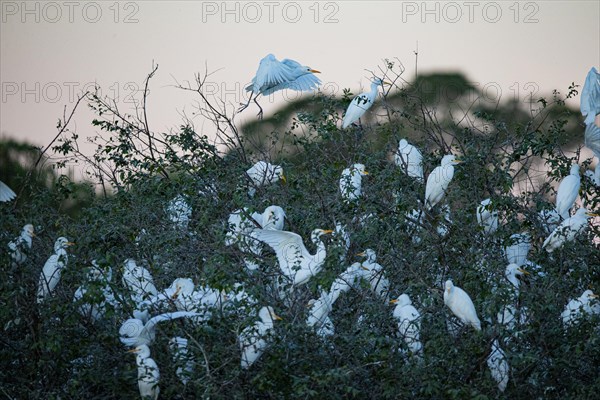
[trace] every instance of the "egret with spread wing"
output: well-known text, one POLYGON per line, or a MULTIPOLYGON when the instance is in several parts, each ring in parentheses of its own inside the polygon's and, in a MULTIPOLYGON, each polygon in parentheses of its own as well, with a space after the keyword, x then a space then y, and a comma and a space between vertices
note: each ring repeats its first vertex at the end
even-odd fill
POLYGON ((260 110, 257 117, 262 118, 263 111, 257 100, 258 95, 266 96, 283 89, 291 89, 297 91, 307 91, 317 89, 321 82, 314 74, 320 72, 290 59, 285 59, 281 61, 277 60, 273 54, 269 54, 261 60, 257 72, 250 85, 245 88, 247 92, 251 92, 248 102, 237 111, 240 112, 247 108, 254 95, 254 101, 260 110))

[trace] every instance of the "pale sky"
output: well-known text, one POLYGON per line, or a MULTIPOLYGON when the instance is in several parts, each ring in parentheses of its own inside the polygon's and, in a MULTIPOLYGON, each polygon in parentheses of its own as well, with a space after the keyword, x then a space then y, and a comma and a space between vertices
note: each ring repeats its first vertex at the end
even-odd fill
MULTIPOLYGON (((143 81, 155 61, 160 67, 152 83, 149 104, 151 129, 164 131, 181 125, 180 111, 192 111, 192 96, 173 87, 175 78, 180 81, 193 80, 194 73, 220 69, 210 80, 226 100, 235 103, 242 101, 242 87, 252 79, 261 58, 270 52, 279 58, 291 58, 322 72, 320 79, 331 87, 350 88, 355 91, 368 86, 366 69, 375 69, 383 58, 400 58, 406 67, 405 78, 414 77, 415 49, 419 50, 418 67, 421 72, 462 71, 474 84, 499 88, 504 98, 517 96, 524 101, 532 89, 543 95, 557 89, 564 93, 571 82, 582 84, 589 69, 600 66, 600 1, 467 2, 359 1, 290 2, 116 1, 0 1, 0 76, 2 87, 0 110, 0 137, 24 138, 40 146, 46 145, 56 133, 55 125, 65 106, 70 107, 77 93, 96 82, 103 88, 103 93, 117 98, 123 109, 132 110, 131 95, 139 99, 143 81)), ((77 115, 74 126, 82 138, 97 133, 90 123, 93 115, 83 107, 77 115)), ((267 112, 286 100, 278 93, 267 112)), ((253 107, 247 111, 248 118, 253 118, 257 110, 253 107)), ((571 105, 578 105, 578 97, 571 105)))

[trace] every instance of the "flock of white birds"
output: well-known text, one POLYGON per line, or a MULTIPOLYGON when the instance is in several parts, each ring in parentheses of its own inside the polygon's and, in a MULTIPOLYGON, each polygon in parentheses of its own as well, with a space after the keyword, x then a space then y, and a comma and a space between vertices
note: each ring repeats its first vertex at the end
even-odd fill
MULTIPOLYGON (((137 306, 131 318, 123 322, 119 331, 120 340, 136 357, 139 390, 142 398, 156 399, 159 394, 160 373, 157 363, 152 359, 150 349, 156 337, 158 324, 182 318, 196 325, 208 321, 214 308, 234 310, 241 300, 258 311, 258 321, 239 333, 240 366, 244 369, 250 368, 261 356, 267 347, 276 321, 281 319, 270 305, 262 306, 242 289, 229 292, 219 291, 206 286, 196 287, 190 278, 177 278, 169 288, 157 289, 150 271, 129 258, 123 264, 122 284, 137 306), (151 316, 159 304, 174 307, 176 311, 151 316)), ((225 245, 238 247, 242 254, 248 255, 245 264, 250 274, 260 268, 255 256, 260 256, 267 246, 276 254, 280 275, 277 283, 282 298, 299 286, 305 284, 323 269, 327 252, 323 237, 332 234, 340 238, 346 253, 350 247, 350 237, 341 223, 332 230, 315 229, 309 238, 316 247, 314 255, 307 249, 301 235, 284 230, 285 212, 280 206, 269 206, 262 213, 252 213, 246 208, 233 211, 228 218, 225 245)), ((334 335, 335 329, 329 315, 339 296, 364 282, 384 302, 394 304, 393 317, 397 320, 398 332, 410 353, 409 357, 418 362, 423 361, 423 346, 420 338, 421 314, 404 292, 395 299, 389 299, 390 283, 373 250, 367 249, 361 255, 365 260, 352 264, 333 281, 329 290, 322 290, 319 298, 309 301, 306 323, 322 337, 334 335)), ((454 175, 454 166, 462 162, 453 154, 445 155, 438 166, 425 178, 420 150, 402 138, 394 162, 404 173, 425 185, 423 209, 416 209, 406 215, 413 226, 418 227, 424 211, 437 206, 443 211, 446 221, 451 222, 449 208, 443 202, 454 175)), ((549 252, 557 251, 587 226, 589 217, 596 215, 583 206, 572 214, 581 183, 579 165, 574 164, 569 175, 564 178, 558 187, 555 210, 541 214, 549 233, 542 247, 549 252)), ((308 90, 316 88, 320 82, 313 74, 319 72, 291 60, 278 61, 269 54, 261 62, 257 73, 247 90, 258 96, 283 89, 308 90)), ((581 99, 581 111, 586 118, 585 143, 600 160, 600 127, 593 121, 600 112, 600 75, 593 67, 587 77, 581 99)), ((92 282, 101 283, 103 295, 101 301, 80 306, 80 312, 96 320, 103 319, 108 304, 119 307, 112 289, 112 270, 93 261, 86 280, 75 292, 75 301, 82 300, 92 282)), ((504 249, 508 264, 505 275, 515 299, 519 289, 519 276, 541 267, 527 260, 532 241, 528 233, 513 234, 513 243, 504 249)), ((55 291, 69 257, 67 250, 74 243, 60 236, 54 246, 54 251, 41 270, 38 287, 37 302, 42 303, 55 291)), ((443 302, 461 323, 478 331, 482 329, 476 308, 469 294, 448 279, 443 286, 443 302)), ((339 187, 342 201, 350 205, 359 202, 362 195, 362 178, 369 175, 363 164, 356 163, 341 172, 339 187)), ((254 196, 257 188, 286 180, 282 167, 260 160, 246 171, 248 180, 248 196, 254 196)), ((581 296, 569 301, 560 317, 567 328, 586 314, 600 314, 600 307, 593 292, 587 289, 581 296)), ((188 338, 172 337, 169 344, 180 380, 185 384, 190 380, 195 364, 188 349, 188 338)), ((358 120, 376 100, 378 87, 386 83, 376 77, 369 92, 358 95, 352 101, 343 119, 342 128, 346 128, 358 120)), ((494 340, 487 361, 492 376, 502 392, 507 386, 510 368, 501 342, 494 340)), ((25 262, 35 236, 33 225, 24 225, 20 235, 7 245, 13 262, 20 265, 25 262)), ((178 196, 167 205, 167 215, 174 226, 186 230, 193 211, 183 196, 178 196)), ((485 198, 476 208, 477 219, 484 233, 491 234, 499 228, 499 217, 490 200, 485 198)), ((527 309, 509 303, 497 316, 498 322, 509 327, 527 320, 527 309)), ((0 181, 0 201, 5 202, 15 198, 15 193, 0 181)), ((600 185, 600 161, 595 171, 585 173, 596 185, 600 185)), ((417 230, 412 240, 420 241, 417 230)))

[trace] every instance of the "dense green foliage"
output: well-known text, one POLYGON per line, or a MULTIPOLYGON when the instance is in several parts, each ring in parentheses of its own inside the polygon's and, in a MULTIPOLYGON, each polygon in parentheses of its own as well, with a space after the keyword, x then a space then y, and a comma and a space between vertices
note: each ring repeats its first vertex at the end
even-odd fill
MULTIPOLYGON (((239 290, 238 282, 259 304, 239 304, 239 311, 217 310, 206 324, 177 321, 161 324, 151 351, 160 369, 161 398, 459 398, 593 398, 600 388, 600 318, 593 315, 565 332, 560 316, 565 304, 588 288, 600 293, 600 251, 592 238, 600 236, 600 227, 594 226, 551 255, 540 247, 547 234, 537 212, 553 208, 554 187, 568 172, 573 160, 586 168, 591 161, 579 158, 583 131, 578 113, 565 107, 561 94, 527 106, 535 108, 530 114, 513 102, 494 106, 471 99, 453 75, 453 88, 461 88, 457 97, 423 96, 418 82, 399 84, 385 96, 359 125, 340 132, 340 115, 352 96, 337 98, 320 94, 287 107, 271 119, 238 129, 226 111, 205 100, 199 79, 199 111, 214 123, 219 143, 197 132, 190 120, 174 133, 152 133, 142 118, 123 114, 95 95, 88 98, 97 115, 97 152, 86 159, 76 150, 77 135, 65 135, 54 151, 88 165, 87 176, 101 188, 75 218, 61 213, 44 188, 32 189, 26 201, 0 205, 2 246, 18 234, 25 223, 33 223, 38 233, 26 263, 12 266, 8 253, 0 252, 0 342, 0 388, 9 398, 134 398, 138 396, 136 360, 119 341, 118 329, 135 309, 121 281, 124 260, 132 257, 152 271, 157 288, 166 288, 178 276, 221 290, 239 290), (260 270, 250 273, 242 261, 249 256, 224 244, 228 214, 243 207, 261 213, 269 205, 280 205, 286 212, 285 229, 300 234, 312 252, 309 235, 314 228, 332 229, 341 222, 351 235, 351 246, 346 255, 336 236, 325 240, 329 251, 323 271, 282 299, 270 283, 278 273, 276 256, 265 246, 260 270), (306 325, 307 305, 368 247, 374 250, 391 284, 391 299, 407 292, 422 316, 423 363, 405 355, 390 305, 373 294, 365 284, 340 296, 331 314, 336 334, 325 340, 306 325), (418 229, 409 223, 405 213, 421 208, 425 186, 404 174, 392 161, 400 138, 407 138, 423 152, 426 176, 449 151, 462 157, 447 194, 452 220, 447 222, 435 207, 418 229), (529 323, 517 326, 518 336, 496 323, 496 314, 508 300, 503 250, 511 234, 529 231, 534 246, 528 258, 541 266, 545 275, 532 274, 523 280, 518 305, 529 309, 529 323), (82 302, 73 302, 74 291, 83 283, 92 259, 113 269, 111 284, 119 303, 98 322, 78 312, 82 302), (241 370, 237 334, 257 318, 249 312, 270 304, 284 320, 276 322, 268 350, 251 369, 241 370), (461 327, 457 336, 449 335, 446 322, 452 315, 443 303, 442 283, 449 278, 471 295, 484 330, 461 327), (35 301, 39 275, 57 237, 63 235, 76 242, 55 294, 39 305, 35 301), (255 197, 248 197, 246 170, 261 158, 282 165, 288 181, 257 189, 255 197), (172 336, 186 336, 197 365, 186 388, 177 379, 167 343, 172 336), (363 195, 355 204, 342 203, 338 182, 343 169, 360 161, 371 174, 363 179, 363 195), (486 364, 492 341, 499 338, 511 367, 507 392, 500 394, 486 364), (176 195, 183 195, 194 211, 187 231, 170 223, 165 207, 176 195), (487 236, 477 223, 475 209, 488 196, 501 216, 500 228, 487 236), (449 228, 446 235, 439 234, 440 223, 449 228)), ((599 189, 583 178, 581 194, 590 210, 600 210, 599 189)), ((54 182, 66 199, 73 195, 64 179, 54 182)), ((96 301, 102 292, 91 289, 83 300, 96 301)), ((438 75, 429 83, 443 85, 438 75)), ((385 71, 393 77, 393 64, 385 71)))

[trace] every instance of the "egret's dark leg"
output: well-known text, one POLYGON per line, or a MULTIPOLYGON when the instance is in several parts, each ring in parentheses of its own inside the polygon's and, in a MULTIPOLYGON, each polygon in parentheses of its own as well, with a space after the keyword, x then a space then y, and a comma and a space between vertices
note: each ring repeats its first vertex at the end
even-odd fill
POLYGON ((255 104, 257 105, 260 111, 259 112, 257 115, 258 119, 263 119, 263 110, 259 103, 257 101, 258 94, 254 99, 255 104))
POLYGON ((246 104, 240 103, 242 106, 243 107, 239 108, 237 112, 241 112, 246 109, 249 105, 249 104, 252 99, 254 92, 255 91, 252 91, 248 100, 246 104))

